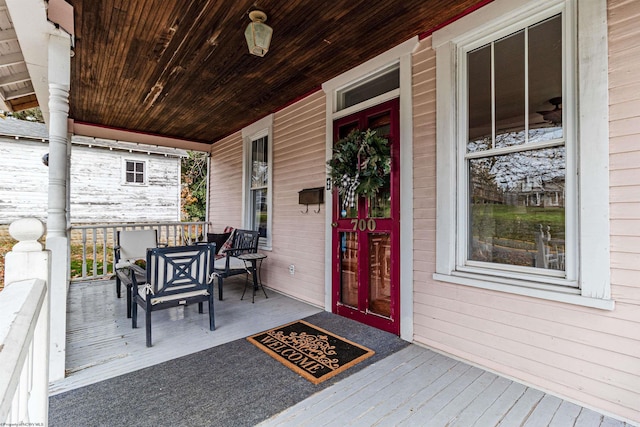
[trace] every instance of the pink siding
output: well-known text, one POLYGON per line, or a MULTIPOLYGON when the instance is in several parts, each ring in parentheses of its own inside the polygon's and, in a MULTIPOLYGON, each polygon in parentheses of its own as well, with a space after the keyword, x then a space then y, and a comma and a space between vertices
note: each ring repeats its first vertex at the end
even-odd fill
POLYGON ((640 134, 640 79, 638 73, 640 66, 640 29, 637 24, 640 17, 640 2, 620 1, 609 1, 609 32, 610 142, 611 260, 612 297, 619 303, 630 304, 640 311, 640 286, 638 278, 640 274, 640 173, 638 169, 640 162, 640 148, 638 141, 640 134))
POLYGON ((242 221, 242 137, 240 132, 237 132, 213 144, 211 151, 209 202, 209 212, 208 219, 211 223, 213 232, 221 233, 225 226, 242 227, 242 221))
POLYGON ((612 292, 617 308, 611 312, 434 281, 431 277, 435 270, 435 155, 435 56, 429 39, 424 40, 413 58, 414 160, 414 336, 415 341, 441 350, 516 379, 581 403, 631 420, 640 421, 640 230, 640 146, 636 143, 640 136, 640 94, 637 71, 640 61, 640 30, 637 24, 640 13, 640 2, 616 1, 609 4, 610 43, 611 163, 611 255, 612 292))
POLYGON ((274 117, 273 137, 274 141, 273 152, 274 163, 273 170, 273 248, 264 264, 264 282, 271 287, 292 296, 316 305, 324 305, 324 235, 325 217, 327 205, 322 204, 320 213, 314 213, 318 206, 309 206, 309 212, 305 214, 300 212, 306 207, 298 204, 298 192, 305 188, 324 187, 326 175, 325 154, 325 97, 323 92, 317 92, 276 113, 274 117), (295 272, 293 276, 289 274, 289 264, 295 265, 295 272))
MULTIPOLYGON (((323 93, 317 92, 275 114, 273 133, 273 208, 272 251, 265 251, 268 257, 262 267, 262 280, 268 286, 289 295, 316 305, 324 305, 324 226, 326 205, 322 204, 320 213, 314 213, 318 206, 310 206, 307 214, 300 213, 305 207, 298 204, 298 192, 305 188, 324 187, 326 175, 325 154, 325 97, 323 93), (295 267, 295 275, 289 275, 289 267, 292 263, 295 267)), ((209 218, 216 232, 220 232, 227 225, 242 227, 242 138, 239 132, 213 144, 212 148, 211 169, 210 211, 209 218)))

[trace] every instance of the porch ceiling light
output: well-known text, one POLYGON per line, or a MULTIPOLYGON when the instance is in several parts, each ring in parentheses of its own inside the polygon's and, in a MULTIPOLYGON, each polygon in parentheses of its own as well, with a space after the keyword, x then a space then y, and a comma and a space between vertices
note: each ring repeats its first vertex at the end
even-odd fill
POLYGON ((268 52, 273 30, 264 23, 267 19, 267 14, 261 11, 256 10, 249 12, 249 17, 252 22, 247 27, 245 31, 245 37, 248 45, 249 51, 251 54, 262 57, 268 52))

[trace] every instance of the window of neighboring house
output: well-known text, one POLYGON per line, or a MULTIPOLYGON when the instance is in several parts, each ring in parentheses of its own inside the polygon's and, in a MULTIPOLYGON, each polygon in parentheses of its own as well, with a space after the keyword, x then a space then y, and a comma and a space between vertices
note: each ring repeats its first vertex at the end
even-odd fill
MULTIPOLYGON (((542 5, 538 2, 518 0, 514 3, 499 1, 483 12, 486 18, 494 11, 499 22, 477 26, 443 44, 434 34, 437 56, 455 58, 454 62, 438 61, 438 91, 449 90, 456 94, 451 104, 439 102, 438 175, 439 209, 452 208, 455 214, 440 215, 438 231, 437 279, 555 299, 549 292, 608 298, 608 283, 583 286, 586 259, 579 245, 589 213, 580 208, 579 189, 584 187, 578 178, 580 166, 591 168, 593 159, 585 158, 581 164, 577 153, 581 152, 578 112, 584 108, 576 91, 579 72, 574 53, 576 27, 573 1, 553 1, 542 5), (448 175, 450 180, 439 178, 448 175)), ((599 174, 607 168, 596 165, 599 174)), ((607 146, 605 139, 596 142, 607 146)), ((609 199, 603 194, 603 204, 609 199)))
POLYGON ((125 183, 130 184, 146 184, 146 162, 142 161, 126 160, 125 163, 125 183))
POLYGON ((260 247, 265 248, 271 248, 271 226, 272 220, 271 207, 272 193, 271 189, 272 179, 272 139, 272 116, 268 116, 243 130, 245 161, 244 213, 244 228, 258 231, 260 236, 260 247))

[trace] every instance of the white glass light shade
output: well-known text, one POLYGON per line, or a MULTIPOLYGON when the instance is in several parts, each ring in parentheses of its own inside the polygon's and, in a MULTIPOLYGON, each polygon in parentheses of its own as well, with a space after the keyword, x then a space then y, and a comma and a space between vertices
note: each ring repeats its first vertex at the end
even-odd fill
POLYGON ((254 11, 249 14, 252 21, 247 27, 245 31, 245 36, 250 53, 257 56, 263 57, 268 52, 272 34, 272 28, 263 23, 266 19, 266 14, 258 11, 254 11))

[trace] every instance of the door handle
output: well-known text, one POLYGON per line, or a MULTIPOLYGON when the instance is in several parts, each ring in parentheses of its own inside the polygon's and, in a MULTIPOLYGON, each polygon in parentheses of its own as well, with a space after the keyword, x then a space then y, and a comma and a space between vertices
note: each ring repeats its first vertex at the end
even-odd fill
POLYGON ((333 228, 337 228, 338 227, 338 223, 336 222, 332 222, 331 225, 333 228))

